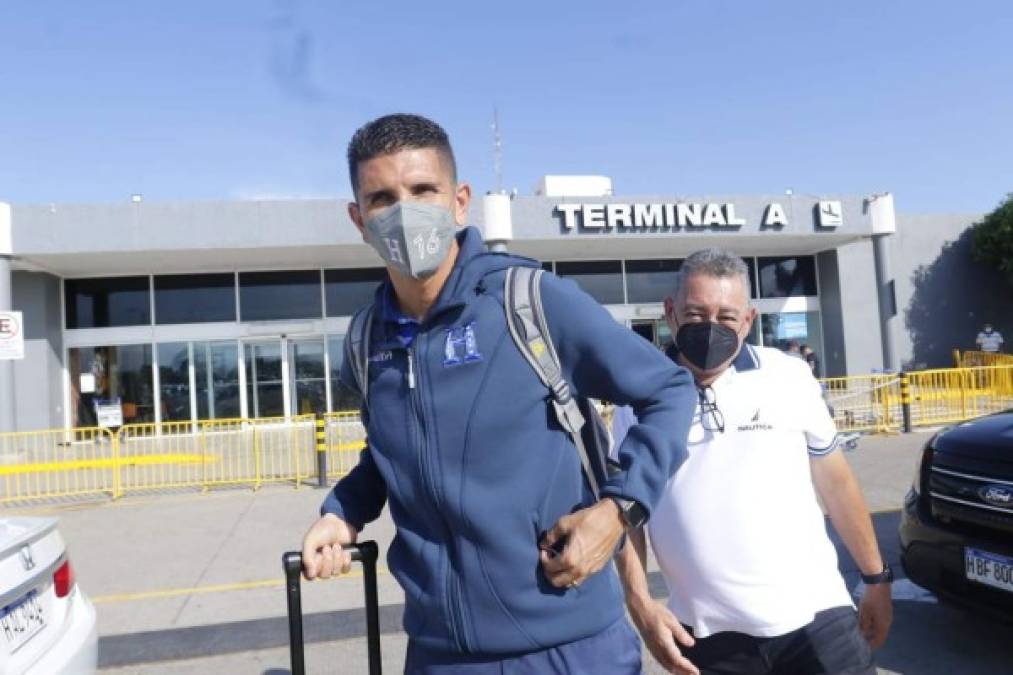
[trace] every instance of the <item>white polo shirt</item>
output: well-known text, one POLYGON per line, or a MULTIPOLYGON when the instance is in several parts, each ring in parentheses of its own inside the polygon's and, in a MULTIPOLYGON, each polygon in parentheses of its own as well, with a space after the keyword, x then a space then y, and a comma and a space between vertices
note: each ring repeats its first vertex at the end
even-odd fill
POLYGON ((982 351, 987 352, 999 352, 1003 344, 1003 339, 999 331, 993 330, 990 334, 983 331, 979 332, 976 341, 982 351))
MULTIPOLYGON (((829 539, 810 473, 810 456, 828 454, 836 449, 836 429, 823 400, 821 390, 806 362, 773 349, 744 346, 730 368, 712 385, 715 402, 724 420, 724 432, 713 430, 714 423, 701 424, 701 407, 698 403, 688 441, 688 458, 670 480, 649 521, 650 540, 670 592, 669 608, 682 623, 692 626, 698 639, 727 630, 762 637, 780 636, 808 624, 821 609, 854 605, 837 567, 836 550, 829 539)), ((620 419, 616 422, 617 442, 625 432, 620 419)))

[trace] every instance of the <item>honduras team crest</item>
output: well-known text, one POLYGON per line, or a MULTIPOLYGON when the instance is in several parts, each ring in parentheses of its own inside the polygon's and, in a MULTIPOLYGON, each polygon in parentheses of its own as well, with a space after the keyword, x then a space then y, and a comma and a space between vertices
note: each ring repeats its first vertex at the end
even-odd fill
POLYGON ((482 356, 478 350, 474 327, 474 323, 470 323, 464 326, 448 329, 445 344, 445 351, 444 366, 454 366, 463 363, 474 362, 482 360, 482 356))

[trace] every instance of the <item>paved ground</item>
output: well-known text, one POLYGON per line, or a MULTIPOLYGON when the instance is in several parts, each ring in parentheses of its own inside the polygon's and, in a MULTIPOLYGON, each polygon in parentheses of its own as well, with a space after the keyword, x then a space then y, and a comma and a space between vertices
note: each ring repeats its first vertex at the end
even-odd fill
MULTIPOLYGON (((257 492, 235 491, 206 494, 179 493, 127 498, 119 502, 17 510, 24 513, 58 515, 81 585, 99 607, 100 665, 109 673, 283 673, 288 667, 286 608, 280 570, 281 552, 298 547, 303 531, 315 517, 323 492, 309 488, 271 487, 257 492)), ((904 580, 897 584, 896 623, 888 645, 877 655, 882 673, 971 675, 1010 672, 1010 629, 937 604, 934 598, 904 580)), ((365 673, 361 577, 353 576, 303 587, 309 672, 365 673)), ((849 457, 864 486, 884 551, 891 562, 897 562, 897 510, 909 485, 916 454, 926 434, 868 438, 849 457)), ((379 580, 385 672, 401 672, 406 638, 399 628, 403 594, 383 568, 379 580)), ((393 533, 386 517, 364 533, 385 548, 393 533)), ((851 586, 857 584, 857 575, 845 552, 840 566, 851 586)), ((655 572, 651 587, 663 595, 664 584, 655 572)), ((648 673, 662 672, 650 665, 648 673)))

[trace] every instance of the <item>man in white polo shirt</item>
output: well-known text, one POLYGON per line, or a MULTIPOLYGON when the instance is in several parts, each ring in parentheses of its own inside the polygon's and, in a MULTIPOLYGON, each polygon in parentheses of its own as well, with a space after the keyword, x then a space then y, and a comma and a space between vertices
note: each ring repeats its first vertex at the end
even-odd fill
MULTIPOLYGON (((749 304, 749 279, 746 264, 732 254, 712 249, 693 253, 679 270, 673 295, 665 300, 666 318, 675 339, 668 356, 693 372, 700 397, 688 440, 689 457, 668 483, 649 524, 650 539, 670 593, 667 607, 649 597, 645 571, 646 545, 643 531, 634 532, 618 561, 630 613, 652 654, 671 672, 764 674, 875 673, 870 652, 884 642, 892 619, 891 570, 883 563, 861 491, 836 441, 836 429, 807 363, 776 350, 743 344, 757 313, 749 304), (827 534, 817 494, 867 585, 857 613, 837 566, 836 551, 827 534)), ((632 415, 625 409, 617 412, 613 430, 617 441, 624 437, 632 415)))
POLYGON ((995 331, 990 323, 986 323, 982 331, 978 333, 976 340, 976 344, 981 351, 991 353, 997 353, 1001 352, 1003 343, 1003 337, 999 331, 995 331))

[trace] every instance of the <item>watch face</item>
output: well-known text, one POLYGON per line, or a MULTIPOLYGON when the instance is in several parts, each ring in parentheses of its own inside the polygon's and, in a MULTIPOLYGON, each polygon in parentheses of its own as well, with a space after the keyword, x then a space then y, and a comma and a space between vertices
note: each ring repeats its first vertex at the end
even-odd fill
POLYGON ((624 518, 630 527, 638 528, 643 524, 646 518, 646 512, 637 501, 631 501, 624 512, 624 518))

